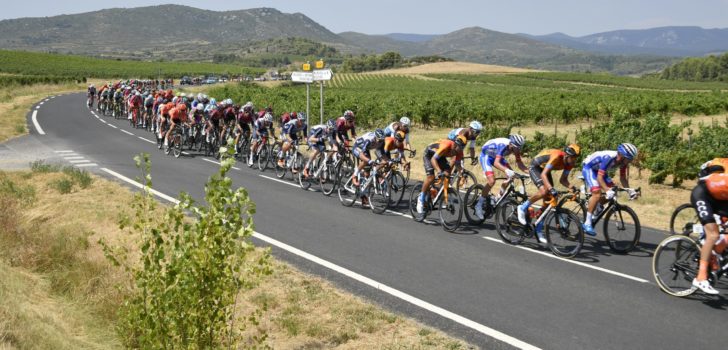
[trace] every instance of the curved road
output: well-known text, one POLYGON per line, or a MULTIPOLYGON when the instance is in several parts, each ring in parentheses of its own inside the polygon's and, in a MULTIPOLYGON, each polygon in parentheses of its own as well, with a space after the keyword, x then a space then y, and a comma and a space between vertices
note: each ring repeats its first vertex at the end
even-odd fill
MULTIPOLYGON (((588 238, 581 256, 571 261, 557 258, 531 240, 519 247, 504 245, 491 227, 461 229, 459 234, 447 234, 437 225, 420 224, 398 213, 374 214, 357 206, 350 208, 343 207, 336 197, 327 198, 316 192, 302 190, 294 183, 285 184, 278 181, 272 171, 262 173, 241 164, 229 174, 236 185, 246 187, 257 206, 256 241, 262 245, 272 245, 274 254, 308 272, 321 276, 354 293, 484 348, 605 349, 648 349, 721 348, 725 346, 726 299, 722 296, 708 297, 697 293, 689 298, 674 298, 661 292, 651 277, 651 251, 665 234, 654 230, 643 229, 641 249, 628 255, 614 255, 602 244, 603 236, 588 238)), ((94 114, 86 108, 84 94, 68 94, 45 100, 34 107, 28 117, 32 135, 18 142, 32 144, 41 152, 55 154, 56 159, 125 183, 139 175, 132 158, 141 151, 151 154, 153 179, 156 191, 171 196, 185 190, 197 198, 203 198, 203 184, 216 169, 214 160, 198 155, 183 156, 177 159, 158 150, 150 133, 131 128, 128 122, 94 114)), ((724 284, 720 290, 728 294, 724 284)))

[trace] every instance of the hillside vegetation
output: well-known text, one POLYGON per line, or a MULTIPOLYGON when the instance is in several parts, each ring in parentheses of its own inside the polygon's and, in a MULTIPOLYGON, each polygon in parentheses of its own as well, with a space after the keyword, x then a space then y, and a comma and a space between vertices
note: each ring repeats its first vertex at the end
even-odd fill
POLYGON ((728 82, 728 53, 718 56, 713 56, 693 58, 687 58, 665 69, 661 74, 661 78, 671 80, 683 80, 705 82, 717 81, 728 82))

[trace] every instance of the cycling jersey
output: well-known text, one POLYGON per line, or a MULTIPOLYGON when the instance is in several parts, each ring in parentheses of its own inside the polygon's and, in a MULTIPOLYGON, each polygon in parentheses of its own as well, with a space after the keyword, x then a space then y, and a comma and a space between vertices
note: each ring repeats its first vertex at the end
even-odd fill
MULTIPOLYGON (((616 158, 619 152, 607 150, 609 151, 599 151, 591 154, 583 161, 582 174, 587 187, 592 191, 598 191, 601 187, 598 182, 597 178, 599 174, 602 174, 607 185, 611 187, 613 183, 611 179, 608 175, 608 171, 616 167, 616 158)), ((620 166, 620 175, 626 176, 627 165, 620 166)))
POLYGON ((228 123, 235 120, 236 118, 236 113, 234 108, 232 107, 228 107, 223 110, 223 114, 225 122, 228 123))
POLYGON ((268 131, 269 127, 265 121, 264 118, 258 118, 258 119, 254 121, 253 126, 254 132, 255 130, 253 137, 254 140, 258 140, 262 137, 268 135, 268 131))
POLYGON ((455 141, 458 135, 462 135, 467 137, 465 138, 469 141, 468 147, 472 149, 474 149, 476 144, 475 144, 477 136, 473 133, 469 132, 470 128, 458 128, 451 130, 448 134, 448 139, 452 141, 455 141))
POLYGON ((362 152, 368 157, 366 158, 371 158, 369 151, 378 147, 380 142, 376 142, 376 137, 374 132, 368 132, 355 140, 354 144, 352 148, 352 153, 358 158, 362 152))
POLYGON ((401 143, 399 147, 395 146, 395 141, 394 137, 385 137, 384 141, 380 145, 377 149, 376 152, 378 158, 386 157, 387 158, 391 158, 391 151, 395 150, 403 151, 404 147, 401 143))
MULTIPOLYGON (((564 174, 568 174, 573 167, 573 164, 565 164, 565 158, 566 154, 561 150, 557 149, 546 149, 539 153, 532 161, 529 170, 529 175, 533 183, 539 188, 543 186, 542 172, 546 169, 553 170, 563 170, 564 174)), ((552 174, 550 171, 547 176, 549 182, 552 186, 554 184, 552 174)))
POLYGON ((350 129, 353 136, 354 135, 356 134, 355 127, 354 125, 350 126, 348 124, 343 116, 338 118, 337 118, 335 122, 335 135, 339 135, 342 139, 347 140, 349 140, 348 134, 347 134, 350 129))
POLYGON ((401 131, 405 132, 405 141, 409 142, 409 130, 407 127, 403 127, 401 123, 396 122, 392 122, 384 129, 384 133, 385 137, 394 136, 395 132, 397 131, 401 131))
POLYGON ((325 140, 329 137, 331 132, 326 125, 320 124, 314 126, 310 128, 308 135, 307 144, 312 148, 322 151, 325 149, 325 140), (312 137, 319 139, 315 144, 309 141, 312 137))
POLYGON ((182 122, 186 120, 186 115, 182 110, 175 107, 169 110, 169 115, 172 120, 174 123, 178 123, 182 122))
POLYGON ((423 160, 426 175, 430 176, 434 175, 434 167, 431 162, 431 159, 435 158, 441 170, 445 171, 451 169, 447 160, 448 157, 455 157, 455 161, 461 161, 463 157, 463 151, 456 151, 456 143, 448 139, 444 139, 427 146, 424 153, 423 160))
POLYGON ((95 96, 96 92, 96 89, 94 88, 89 88, 88 91, 88 95, 92 97, 95 96))
MULTIPOLYGON (((504 167, 510 169, 510 166, 505 158, 513 152, 509 146, 510 142, 510 138, 495 138, 487 141, 482 147, 479 159, 483 172, 487 176, 493 176, 494 172, 493 168, 496 159, 500 158, 499 163, 504 167)), ((521 160, 520 153, 514 153, 517 162, 521 160)))
POLYGON ((703 164, 701 167, 699 182, 704 182, 707 190, 711 197, 717 200, 722 201, 728 200, 728 158, 716 158, 703 164))

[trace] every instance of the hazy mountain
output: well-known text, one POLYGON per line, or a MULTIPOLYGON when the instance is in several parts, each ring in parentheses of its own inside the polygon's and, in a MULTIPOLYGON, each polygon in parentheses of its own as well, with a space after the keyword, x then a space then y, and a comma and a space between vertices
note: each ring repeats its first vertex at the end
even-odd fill
POLYGON ((402 41, 419 43, 420 42, 424 42, 432 39, 438 35, 430 34, 420 34, 398 33, 391 33, 383 35, 392 39, 402 41))
POLYGON ((530 38, 554 44, 587 51, 617 54, 648 54, 670 56, 699 56, 712 53, 728 52, 728 29, 705 29, 698 27, 661 27, 641 30, 620 30, 593 34, 580 37, 573 37, 560 33, 537 36, 525 34, 520 35, 530 38))

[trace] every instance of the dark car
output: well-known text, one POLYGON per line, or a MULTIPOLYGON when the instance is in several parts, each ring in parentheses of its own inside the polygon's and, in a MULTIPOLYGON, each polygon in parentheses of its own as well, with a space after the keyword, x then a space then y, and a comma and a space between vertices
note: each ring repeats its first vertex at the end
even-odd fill
POLYGON ((186 76, 185 76, 181 78, 180 83, 182 85, 193 85, 193 82, 191 78, 186 76))

